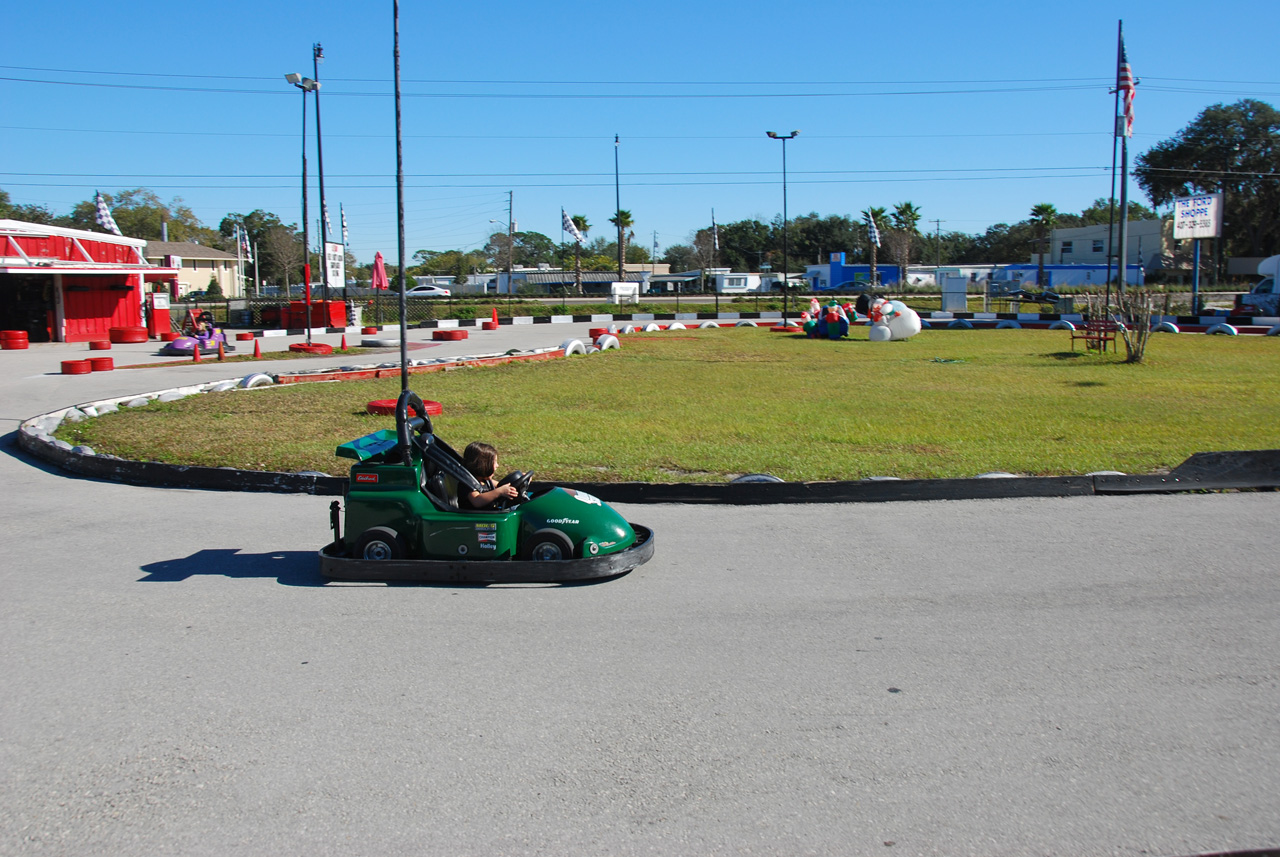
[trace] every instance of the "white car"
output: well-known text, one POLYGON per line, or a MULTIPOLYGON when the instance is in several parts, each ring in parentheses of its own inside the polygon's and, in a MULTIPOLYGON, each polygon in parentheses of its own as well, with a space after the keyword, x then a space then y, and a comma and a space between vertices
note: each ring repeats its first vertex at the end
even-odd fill
POLYGON ((436 285, 417 285, 408 289, 405 293, 407 297, 424 297, 428 298, 439 297, 448 297, 452 294, 450 290, 436 285))

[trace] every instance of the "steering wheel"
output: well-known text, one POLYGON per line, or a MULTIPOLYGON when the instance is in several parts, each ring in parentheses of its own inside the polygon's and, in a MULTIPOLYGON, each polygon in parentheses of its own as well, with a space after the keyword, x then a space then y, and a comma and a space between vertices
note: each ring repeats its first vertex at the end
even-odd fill
POLYGON ((405 389, 398 398, 395 411, 398 446, 403 463, 407 465, 412 463, 411 452, 415 430, 418 436, 433 434, 432 422, 420 397, 412 391, 405 389), (410 415, 411 408, 417 415, 410 415))
POLYGON ((528 490, 534 475, 534 471, 523 472, 518 470, 506 475, 497 485, 511 485, 517 489, 517 496, 514 500, 502 499, 498 504, 498 509, 504 509, 514 503, 529 499, 528 490))

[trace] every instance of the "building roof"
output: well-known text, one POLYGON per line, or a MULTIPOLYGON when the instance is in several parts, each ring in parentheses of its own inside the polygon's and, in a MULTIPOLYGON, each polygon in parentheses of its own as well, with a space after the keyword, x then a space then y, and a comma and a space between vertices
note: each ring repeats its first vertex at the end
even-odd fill
POLYGON ((146 258, 158 258, 168 255, 177 256, 181 258, 222 259, 233 260, 238 258, 236 254, 190 242, 179 242, 147 241, 145 251, 146 258))

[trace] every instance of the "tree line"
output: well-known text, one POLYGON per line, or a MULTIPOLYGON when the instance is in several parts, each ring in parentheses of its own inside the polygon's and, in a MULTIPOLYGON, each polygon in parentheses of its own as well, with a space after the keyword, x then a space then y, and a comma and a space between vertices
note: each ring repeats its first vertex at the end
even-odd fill
MULTIPOLYGON (((481 249, 417 250, 406 273, 452 276, 458 282, 472 274, 545 264, 585 271, 617 271, 620 239, 626 263, 663 262, 678 272, 719 266, 737 271, 800 270, 807 264, 823 264, 832 252, 844 252, 850 262, 868 260, 872 249, 867 218, 873 216, 880 236, 879 259, 885 264, 937 263, 944 265, 1020 261, 1042 251, 1050 229, 1108 223, 1114 213, 1109 200, 1102 198, 1078 213, 1059 212, 1051 203, 1040 203, 1022 221, 995 224, 979 234, 929 227, 920 208, 908 200, 889 207, 870 206, 856 215, 807 213, 786 222, 787 258, 783 259, 784 225, 780 216, 767 223, 749 219, 696 229, 685 242, 668 246, 659 258, 636 235, 636 222, 628 210, 616 211, 596 233, 585 215, 570 216, 585 241, 558 241, 536 231, 494 231, 481 249)), ((1280 249, 1280 112, 1266 103, 1246 98, 1232 105, 1213 104, 1171 139, 1160 142, 1135 160, 1134 178, 1157 209, 1179 197, 1222 191, 1226 197, 1221 255, 1267 256, 1280 249)), ((136 188, 103 195, 123 234, 155 241, 166 222, 170 240, 195 242, 235 252, 235 229, 240 224, 257 250, 260 273, 277 282, 299 282, 304 258, 299 228, 264 210, 228 214, 214 230, 203 225, 179 196, 166 203, 148 188, 136 188)), ((101 232, 93 199, 78 202, 66 215, 57 215, 43 206, 11 204, 9 194, 0 188, 0 217, 101 232)), ((1128 215, 1131 220, 1156 218, 1154 209, 1130 201, 1128 215)), ((349 275, 368 280, 370 266, 348 257, 349 275)), ((313 272, 320 260, 312 253, 313 272)))

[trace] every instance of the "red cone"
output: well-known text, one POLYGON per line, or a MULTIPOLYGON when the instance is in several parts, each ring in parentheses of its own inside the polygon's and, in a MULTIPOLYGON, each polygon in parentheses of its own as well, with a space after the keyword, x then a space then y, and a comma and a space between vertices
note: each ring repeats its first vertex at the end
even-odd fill
POLYGON ((191 362, 197 363, 201 362, 200 346, 198 341, 195 341, 193 345, 193 361, 191 362))
POLYGON ((347 341, 344 333, 341 340, 340 351, 346 352, 348 348, 347 341))
POLYGON ((260 341, 255 338, 254 353, 254 359, 261 359, 262 355, 260 345, 260 341))
POLYGON ((494 324, 498 324, 499 320, 497 311, 496 307, 493 307, 492 312, 492 321, 494 324))
POLYGON ((223 341, 219 340, 218 345, 218 358, 217 358, 220 362, 225 360, 225 345, 223 341))

